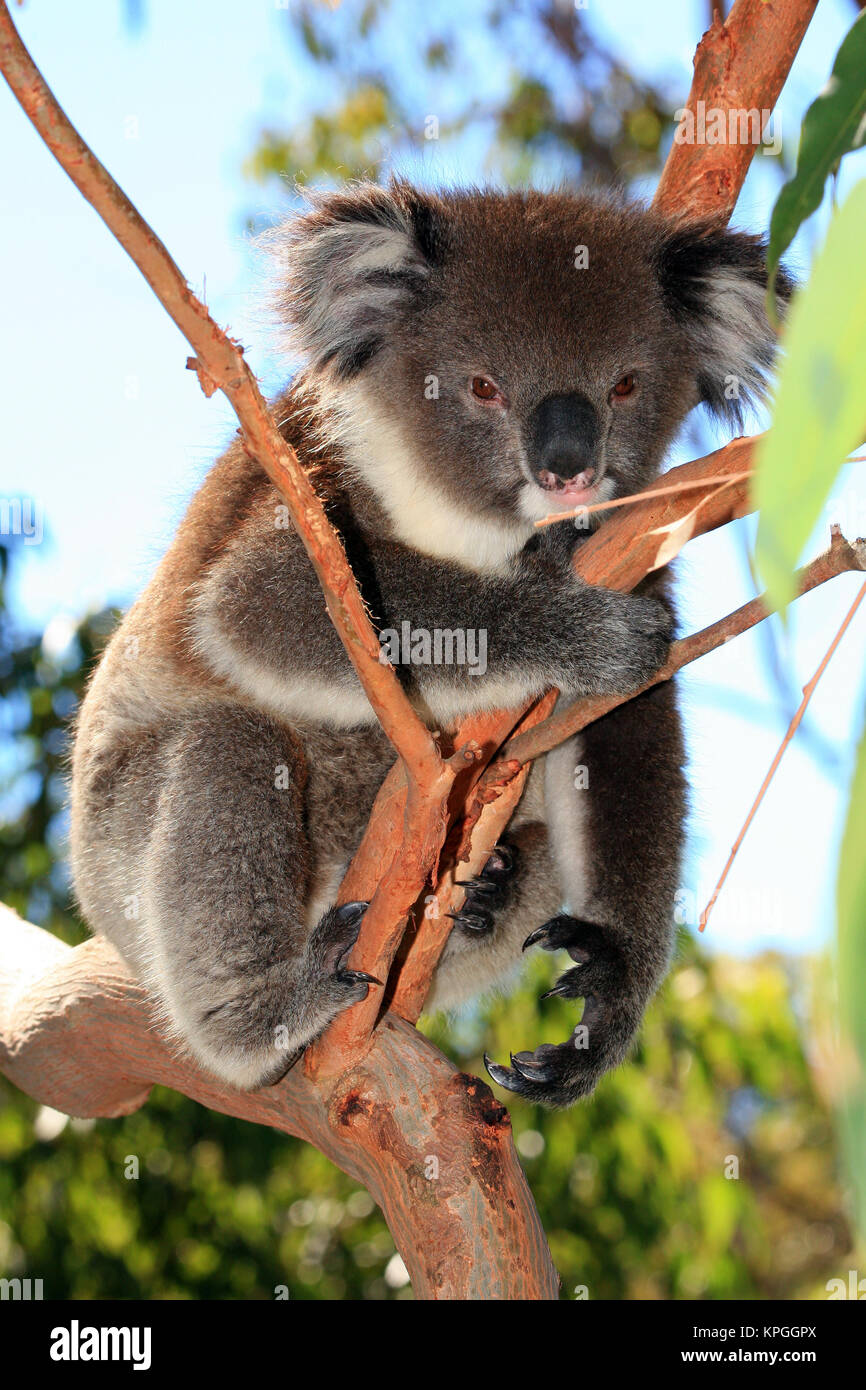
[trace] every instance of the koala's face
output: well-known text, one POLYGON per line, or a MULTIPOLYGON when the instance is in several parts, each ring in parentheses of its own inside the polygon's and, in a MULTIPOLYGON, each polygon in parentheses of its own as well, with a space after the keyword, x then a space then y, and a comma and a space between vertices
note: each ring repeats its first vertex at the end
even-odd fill
POLYGON ((351 462, 393 506, 407 508, 419 493, 426 508, 497 522, 517 535, 539 517, 633 492, 654 477, 670 439, 687 412, 701 400, 738 423, 742 406, 762 392, 774 341, 764 313, 765 272, 759 239, 725 232, 677 231, 645 209, 579 195, 468 193, 429 195, 403 184, 386 191, 370 185, 320 199, 314 211, 289 225, 290 276, 285 307, 312 375, 341 424, 340 433, 351 462))

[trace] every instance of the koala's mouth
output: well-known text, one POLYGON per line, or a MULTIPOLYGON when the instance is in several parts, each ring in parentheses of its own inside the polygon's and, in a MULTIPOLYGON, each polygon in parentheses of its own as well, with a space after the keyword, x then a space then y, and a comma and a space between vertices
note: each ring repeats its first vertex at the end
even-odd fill
POLYGON ((584 505, 590 505, 599 499, 599 485, 601 480, 594 467, 589 467, 570 478, 564 479, 557 474, 548 470, 542 470, 536 476, 537 483, 549 498, 555 509, 569 509, 584 505))

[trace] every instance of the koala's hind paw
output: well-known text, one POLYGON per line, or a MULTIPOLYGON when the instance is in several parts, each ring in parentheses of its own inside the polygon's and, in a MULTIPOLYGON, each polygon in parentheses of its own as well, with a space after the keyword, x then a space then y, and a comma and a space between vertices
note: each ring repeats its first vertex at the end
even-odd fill
POLYGON ((464 904, 458 912, 448 914, 454 921, 457 928, 474 935, 485 935, 493 930, 495 923, 494 913, 503 907, 506 901, 508 884, 515 867, 516 852, 508 846, 500 844, 495 847, 477 878, 456 881, 466 888, 464 904))
POLYGON ((379 983, 375 977, 363 971, 345 969, 344 962, 358 936, 363 918, 369 904, 365 902, 351 902, 341 906, 328 909, 320 920, 308 944, 307 954, 311 972, 333 992, 334 988, 345 993, 345 1001, 338 1006, 343 1007, 366 997, 368 983, 379 983))
POLYGON ((299 975, 292 987, 293 1003, 286 1008, 286 1015, 295 1017, 294 1026, 284 1023, 287 1032, 304 1040, 284 1053, 255 1083, 254 1090, 276 1084, 301 1058, 312 1040, 321 1034, 333 1019, 346 1008, 366 997, 370 983, 381 983, 366 971, 346 969, 345 961, 358 936, 368 902, 352 902, 325 912, 308 940, 299 975))
POLYGON ((604 928, 563 914, 555 917, 528 935, 523 949, 538 943, 546 950, 566 949, 578 967, 568 971, 545 995, 584 1000, 584 1014, 571 1039, 563 1044, 541 1044, 535 1051, 512 1054, 510 1068, 494 1063, 484 1054, 486 1070, 497 1083, 531 1101, 552 1106, 565 1106, 590 1093, 605 1071, 622 1060, 640 1016, 629 996, 625 963, 621 952, 604 928))

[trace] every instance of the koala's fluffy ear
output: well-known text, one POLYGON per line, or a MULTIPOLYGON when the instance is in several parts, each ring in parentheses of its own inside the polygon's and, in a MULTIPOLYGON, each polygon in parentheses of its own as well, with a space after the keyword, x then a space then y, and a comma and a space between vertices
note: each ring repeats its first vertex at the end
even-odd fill
MULTIPOLYGON (((664 295, 673 314, 685 332, 694 360, 698 396, 716 415, 738 428, 742 428, 744 411, 764 400, 776 349, 776 335, 767 318, 765 304, 767 281, 764 241, 758 236, 703 227, 675 230, 664 239, 658 258, 658 271, 664 295)), ((781 318, 794 287, 786 271, 781 268, 776 281, 776 303, 781 318)))
POLYGON ((355 185, 338 193, 307 193, 310 210, 264 236, 263 241, 281 263, 277 293, 277 309, 288 328, 289 347, 303 358, 311 372, 330 371, 338 380, 348 380, 362 370, 386 340, 391 327, 424 284, 443 247, 434 199, 400 181, 386 189, 371 183, 355 185))

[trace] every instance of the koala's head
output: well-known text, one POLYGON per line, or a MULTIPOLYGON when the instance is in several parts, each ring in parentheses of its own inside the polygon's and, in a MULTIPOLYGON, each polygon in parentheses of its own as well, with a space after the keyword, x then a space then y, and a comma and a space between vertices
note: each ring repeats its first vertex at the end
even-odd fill
MULTIPOLYGON (((762 242, 752 235, 700 228, 676 228, 642 207, 581 194, 462 191, 433 195, 400 182, 387 189, 367 184, 314 198, 311 210, 281 228, 276 244, 285 257, 279 305, 306 366, 306 378, 326 405, 350 466, 374 488, 402 538, 422 548, 480 565, 496 563, 523 544, 535 520, 557 509, 570 509, 633 492, 651 480, 679 423, 700 402, 738 426, 743 410, 763 395, 775 341, 764 311, 766 280, 762 242)), ((784 301, 790 286, 782 275, 778 292, 784 301)))

